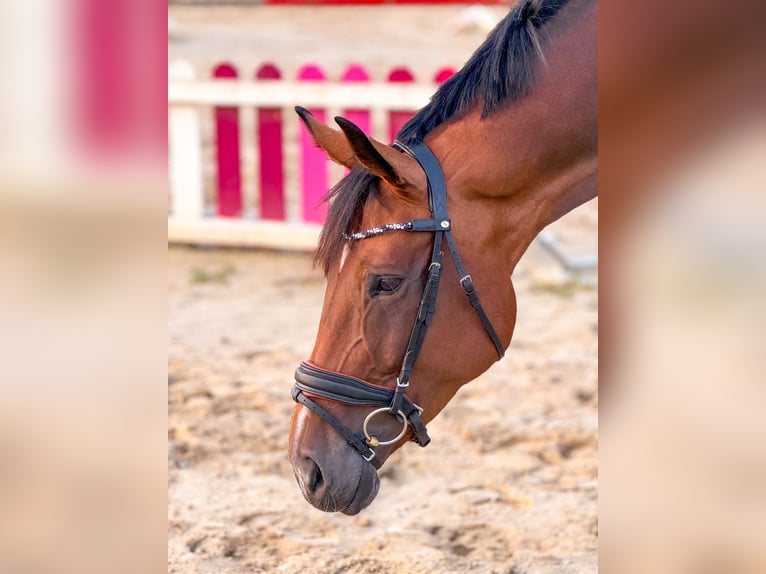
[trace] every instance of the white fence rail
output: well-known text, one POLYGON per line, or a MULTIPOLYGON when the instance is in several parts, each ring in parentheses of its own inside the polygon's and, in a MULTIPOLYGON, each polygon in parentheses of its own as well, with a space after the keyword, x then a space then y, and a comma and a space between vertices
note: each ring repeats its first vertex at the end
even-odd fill
MULTIPOLYGON (((317 82, 277 80, 260 81, 232 79, 198 80, 194 70, 186 61, 177 61, 170 65, 168 82, 170 204, 168 223, 168 242, 310 250, 315 246, 320 227, 318 223, 303 222, 301 214, 301 171, 297 119, 293 111, 295 106, 324 109, 330 118, 348 109, 369 111, 374 135, 385 142, 388 138, 388 113, 394 111, 414 111, 425 105, 436 88, 436 84, 346 83, 329 81, 317 82), (261 144, 255 136, 254 116, 256 108, 278 108, 283 110, 284 126, 283 151, 286 215, 283 221, 264 220, 258 216, 257 209, 245 210, 241 218, 219 217, 215 215, 214 194, 204 183, 215 161, 216 143, 205 128, 215 107, 235 107, 241 111, 244 120, 240 129, 242 156, 239 160, 244 178, 243 191, 251 205, 258 194, 258 151, 261 144)), ((343 173, 333 165, 325 190, 343 173)))

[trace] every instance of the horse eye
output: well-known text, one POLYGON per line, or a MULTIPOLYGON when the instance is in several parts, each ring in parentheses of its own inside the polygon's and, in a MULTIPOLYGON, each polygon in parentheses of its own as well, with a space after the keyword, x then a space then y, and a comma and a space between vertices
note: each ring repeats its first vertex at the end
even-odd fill
POLYGON ((397 277, 378 277, 373 284, 373 294, 389 294, 395 292, 400 286, 402 282, 402 279, 397 277))
POLYGON ((400 278, 390 277, 380 278, 379 285, 381 291, 392 292, 397 290, 400 285, 402 280, 400 278))

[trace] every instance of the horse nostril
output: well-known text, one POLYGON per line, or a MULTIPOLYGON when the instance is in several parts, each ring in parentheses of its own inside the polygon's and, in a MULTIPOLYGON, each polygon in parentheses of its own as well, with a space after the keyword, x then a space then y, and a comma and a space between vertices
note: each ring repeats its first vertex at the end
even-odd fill
POLYGON ((324 482, 322 473, 318 465, 311 459, 307 457, 307 489, 311 494, 315 494, 324 482))

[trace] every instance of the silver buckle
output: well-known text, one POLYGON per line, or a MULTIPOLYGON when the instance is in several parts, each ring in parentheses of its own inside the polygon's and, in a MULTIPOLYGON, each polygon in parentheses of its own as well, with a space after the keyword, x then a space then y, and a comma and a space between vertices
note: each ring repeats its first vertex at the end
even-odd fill
POLYGON ((370 462, 374 459, 376 455, 375 451, 371 448, 368 447, 369 449, 370 456, 368 457, 363 454, 361 455, 362 457, 365 461, 370 462))
POLYGON ((409 387, 410 383, 409 381, 405 384, 401 384, 400 380, 397 376, 396 385, 397 383, 397 387, 404 388, 405 388, 409 387))

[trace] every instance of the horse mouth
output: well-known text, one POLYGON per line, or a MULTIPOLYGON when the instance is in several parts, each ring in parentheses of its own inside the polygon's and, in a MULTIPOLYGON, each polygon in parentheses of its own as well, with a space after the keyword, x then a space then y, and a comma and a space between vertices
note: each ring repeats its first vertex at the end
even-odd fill
POLYGON ((320 480, 318 489, 310 487, 310 481, 300 472, 298 468, 294 468, 294 474, 300 490, 306 501, 319 510, 327 513, 338 512, 348 515, 356 515, 372 503, 380 490, 380 480, 374 467, 367 463, 360 460, 355 467, 325 478, 320 480))
POLYGON ((372 484, 367 487, 364 472, 360 479, 353 497, 347 506, 339 510, 344 514, 351 516, 357 514, 372 503, 379 491, 380 485, 380 480, 376 472, 372 470, 372 484))

